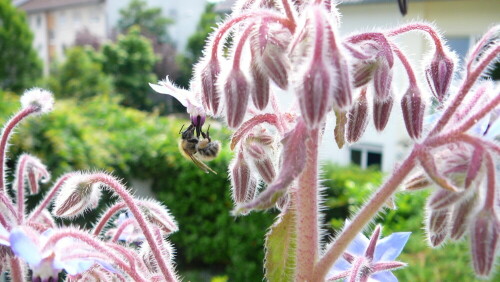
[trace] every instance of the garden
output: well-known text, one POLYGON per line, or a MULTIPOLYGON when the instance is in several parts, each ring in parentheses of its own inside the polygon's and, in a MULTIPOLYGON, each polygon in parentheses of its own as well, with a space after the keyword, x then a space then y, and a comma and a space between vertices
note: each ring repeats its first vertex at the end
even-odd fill
POLYGON ((339 15, 334 3, 261 2, 237 9, 223 20, 209 4, 184 54, 172 54, 166 34, 154 34, 154 27, 125 20, 116 39, 96 47, 83 37, 79 44, 67 50, 65 59, 52 66, 49 76, 42 76, 42 65, 31 46, 32 38, 23 13, 15 9, 8 0, 0 0, 0 57, 3 63, 0 72, 0 166, 0 270, 8 281, 113 281, 284 281, 463 281, 500 280, 496 265, 499 225, 498 177, 500 89, 491 72, 500 55, 500 27, 493 27, 473 46, 463 66, 457 66, 457 60, 433 26, 423 22, 341 38, 338 33, 339 15), (324 141, 340 147, 358 142, 371 118, 377 130, 383 131, 392 106, 402 112, 406 133, 413 142, 407 155, 392 173, 318 161, 318 149, 327 115, 335 117, 335 140, 324 141), (426 75, 415 73, 393 36, 416 31, 428 36, 433 54, 427 62, 426 75), (407 91, 399 98, 391 90, 393 62, 400 61, 409 82, 407 91), (164 80, 167 70, 160 68, 166 56, 177 56, 177 69, 164 80), (277 94, 285 90, 296 101, 289 109, 281 106, 277 94), (204 154, 202 144, 213 145, 213 157, 204 154), (458 69, 457 88, 449 88, 458 69), (131 187, 138 183, 148 183, 143 187, 131 187))

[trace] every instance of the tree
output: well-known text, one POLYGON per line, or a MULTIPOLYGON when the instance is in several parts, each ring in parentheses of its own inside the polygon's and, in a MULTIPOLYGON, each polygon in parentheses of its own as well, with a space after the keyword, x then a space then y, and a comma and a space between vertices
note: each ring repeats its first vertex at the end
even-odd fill
POLYGON ((145 0, 132 0, 126 8, 120 10, 120 18, 118 21, 117 26, 120 33, 125 33, 130 28, 135 25, 140 26, 143 34, 149 38, 155 38, 160 42, 167 42, 171 41, 167 31, 168 26, 174 22, 170 19, 162 16, 162 11, 160 7, 148 8, 145 0))
POLYGON ((208 3, 205 8, 204 12, 201 16, 195 32, 189 38, 184 55, 179 55, 178 58, 181 73, 179 77, 176 81, 176 83, 187 88, 191 78, 193 65, 197 62, 202 55, 202 51, 206 43, 206 41, 209 35, 213 30, 217 23, 221 19, 220 15, 214 12, 215 4, 213 3, 208 3))
POLYGON ((74 97, 80 100, 102 94, 111 94, 113 87, 111 78, 103 72, 101 64, 95 61, 99 55, 89 47, 85 48, 81 47, 75 47, 70 49, 66 53, 66 60, 61 66, 52 73, 50 83, 51 88, 58 97, 74 97))
POLYGON ((0 88, 5 90, 20 91, 25 88, 33 86, 35 80, 41 77, 42 73, 42 63, 38 57, 36 51, 32 48, 33 35, 28 26, 25 13, 17 9, 12 5, 10 0, 0 0, 0 88))
POLYGON ((147 82, 156 82, 157 78, 153 71, 153 67, 157 60, 150 42, 147 38, 141 36, 139 27, 132 27, 126 35, 119 35, 117 42, 104 45, 102 51, 102 63, 104 72, 114 77, 114 85, 117 92, 123 95, 123 105, 133 107, 143 110, 152 110, 152 103, 148 96, 152 91, 147 82))

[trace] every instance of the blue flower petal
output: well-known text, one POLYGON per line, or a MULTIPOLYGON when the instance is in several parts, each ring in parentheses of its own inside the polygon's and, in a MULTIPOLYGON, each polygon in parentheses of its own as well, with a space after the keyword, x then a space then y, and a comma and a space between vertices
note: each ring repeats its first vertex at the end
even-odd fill
POLYGON ((11 248, 15 255, 21 258, 29 264, 35 266, 39 264, 42 260, 42 256, 40 251, 38 247, 21 229, 15 229, 11 231, 9 238, 11 248))
POLYGON ((394 274, 390 271, 382 271, 384 272, 379 272, 372 275, 370 277, 369 281, 372 282, 378 281, 379 282, 397 282, 398 280, 394 274))
POLYGON ((374 257, 374 261, 393 261, 399 256, 403 249, 410 236, 411 232, 396 232, 378 241, 375 251, 374 257))
POLYGON ((73 260, 68 260, 61 263, 62 268, 70 275, 74 275, 82 273, 89 269, 94 263, 93 261, 80 259, 71 259, 73 260))
POLYGON ((360 233, 354 239, 347 248, 348 252, 354 255, 361 256, 363 255, 369 243, 369 241, 365 236, 360 233))
POLYGON ((347 270, 351 268, 351 264, 347 262, 344 258, 342 258, 342 257, 338 259, 332 267, 331 270, 335 271, 334 272, 334 274, 336 274, 343 271, 347 270))

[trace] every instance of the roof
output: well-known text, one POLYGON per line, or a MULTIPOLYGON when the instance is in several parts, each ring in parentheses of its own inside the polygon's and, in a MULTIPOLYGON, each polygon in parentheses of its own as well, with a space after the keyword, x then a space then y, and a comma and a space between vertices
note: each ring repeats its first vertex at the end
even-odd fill
POLYGON ((34 12, 38 11, 53 10, 73 6, 80 6, 84 5, 95 4, 105 2, 105 0, 63 0, 65 1, 57 0, 28 0, 26 1, 17 1, 19 5, 19 8, 28 12, 34 12))

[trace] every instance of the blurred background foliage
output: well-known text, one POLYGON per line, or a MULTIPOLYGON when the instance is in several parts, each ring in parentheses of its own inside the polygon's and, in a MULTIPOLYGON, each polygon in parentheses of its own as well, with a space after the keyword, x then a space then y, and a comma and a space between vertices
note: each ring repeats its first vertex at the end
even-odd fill
MULTIPOLYGON (((112 172, 129 183, 138 179, 151 183, 152 190, 157 199, 165 203, 179 223, 180 231, 172 236, 181 275, 189 281, 261 281, 263 273, 262 263, 264 235, 277 213, 253 213, 248 216, 235 218, 229 215, 232 208, 227 170, 232 154, 228 148, 229 132, 213 121, 211 134, 224 144, 220 156, 209 164, 218 174, 205 174, 192 163, 181 156, 178 146, 179 130, 186 119, 164 114, 184 111, 179 104, 166 96, 153 94, 147 83, 169 76, 183 86, 188 87, 193 65, 200 57, 207 37, 220 16, 214 13, 213 4, 209 4, 200 20, 197 31, 190 39, 185 52, 177 54, 168 39, 168 35, 154 31, 170 24, 169 19, 161 18, 157 10, 140 5, 143 1, 135 0, 122 11, 122 22, 116 39, 101 46, 90 34, 82 33, 76 42, 76 46, 67 50, 66 59, 52 67, 49 77, 42 78, 41 64, 31 46, 32 37, 23 14, 12 7, 9 1, 0 1, 0 51, 0 124, 19 108, 19 94, 26 88, 39 85, 49 88, 58 97, 54 113, 25 122, 18 130, 10 147, 8 165, 12 169, 20 152, 28 152, 41 158, 53 174, 54 179, 67 172, 75 170, 103 170, 112 172)), ((476 281, 471 270, 467 241, 447 245, 435 250, 428 247, 423 229, 425 199, 429 192, 421 191, 414 193, 399 193, 395 199, 397 210, 388 210, 375 221, 383 224, 385 235, 393 232, 412 231, 412 235, 400 258, 410 266, 395 272, 401 281, 476 281)), ((324 206, 326 235, 331 236, 343 226, 344 219, 351 216, 383 181, 384 175, 376 170, 362 170, 358 167, 339 167, 327 163, 323 165, 324 206)), ((75 221, 81 224, 94 220, 99 211, 93 211, 75 221)), ((102 207, 114 200, 108 196, 102 207)), ((33 205, 38 197, 31 197, 29 204, 33 205)), ((499 273, 492 280, 500 281, 499 273)), ((49 188, 45 184, 43 194, 49 188)))
MULTIPOLYGON (((235 218, 230 215, 232 207, 227 170, 232 153, 228 148, 229 132, 216 121, 212 121, 211 134, 223 143, 223 150, 218 158, 208 163, 218 174, 205 174, 190 161, 181 156, 178 146, 179 130, 187 120, 171 116, 166 117, 140 111, 119 105, 117 99, 106 95, 99 95, 84 100, 68 99, 58 99, 55 111, 40 118, 33 118, 24 123, 14 136, 9 155, 9 167, 13 167, 20 152, 29 152, 41 158, 50 168, 54 179, 64 173, 74 170, 104 170, 112 172, 129 183, 134 179, 150 180, 155 197, 167 205, 179 224, 181 230, 170 237, 177 251, 176 255, 181 275, 188 281, 208 281, 212 278, 233 281, 259 281, 262 277, 263 244, 265 232, 276 216, 276 211, 264 213, 253 213, 248 216, 235 218)), ((467 241, 446 245, 438 250, 427 247, 423 226, 425 200, 429 192, 424 190, 416 193, 399 193, 395 199, 397 210, 388 209, 375 221, 384 225, 384 236, 394 232, 411 231, 412 235, 399 260, 409 263, 408 267, 394 272, 402 281, 448 281, 455 278, 461 281, 476 281, 471 270, 467 241)), ((326 208, 324 221, 327 236, 331 236, 342 227, 345 218, 351 216, 383 181, 384 175, 378 170, 362 170, 358 167, 341 167, 325 163, 322 175, 326 208)), ((4 122, 19 106, 18 95, 2 92, 0 96, 0 122, 4 122)), ((93 221, 98 213, 94 211, 77 220, 76 222, 93 221)), ((106 205, 115 199, 108 199, 106 205)), ((49 188, 46 184, 43 193, 49 188)))

